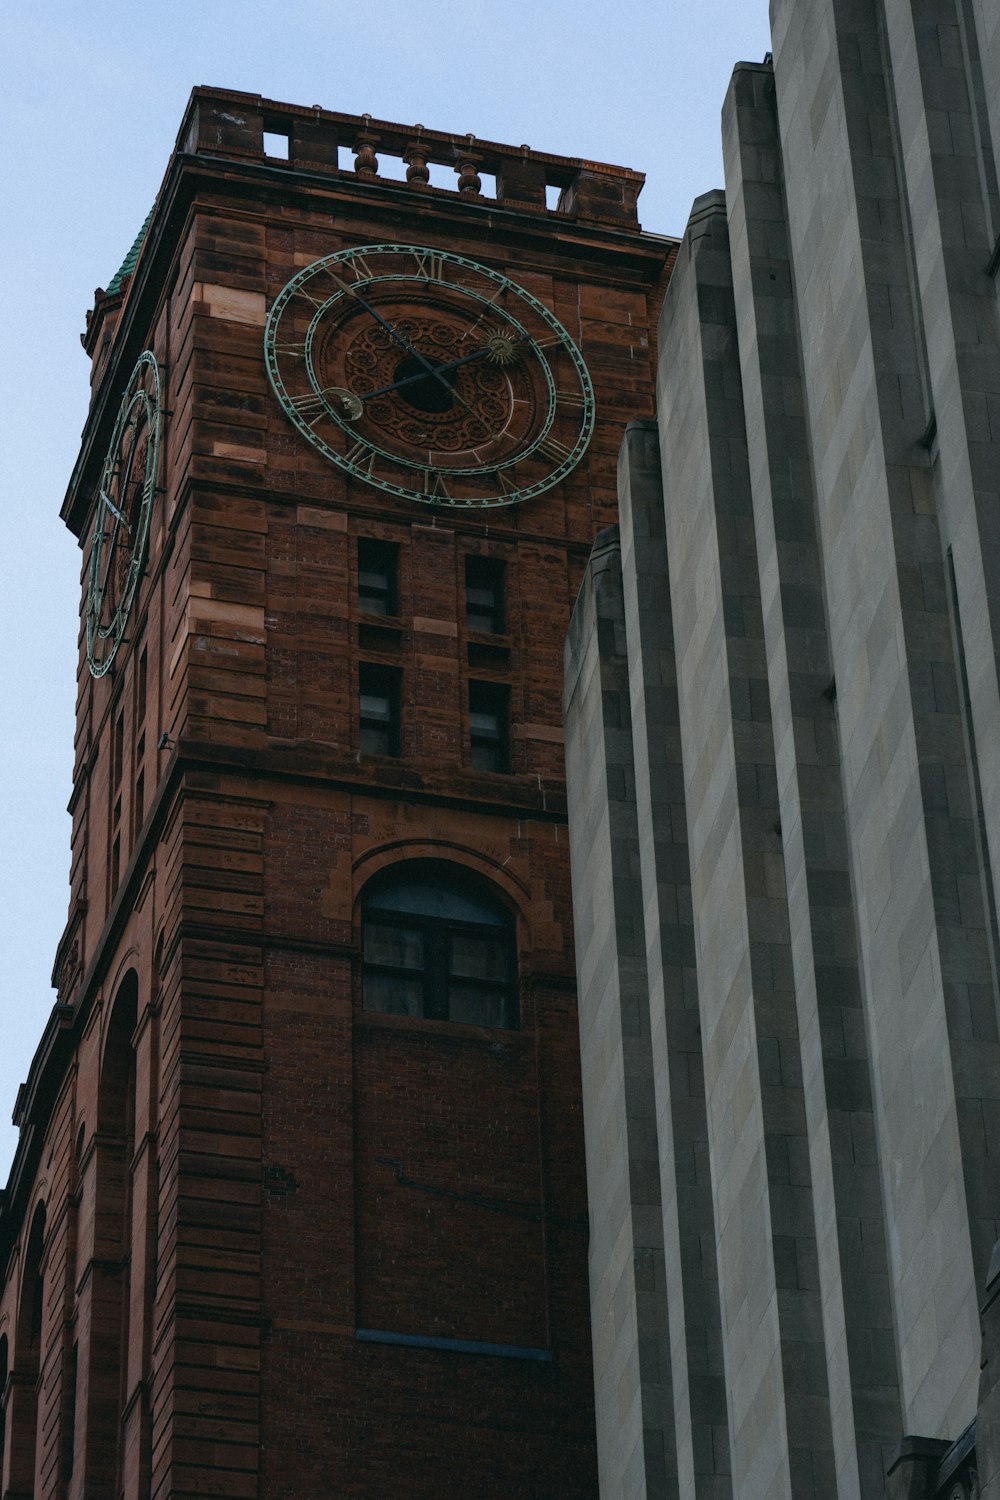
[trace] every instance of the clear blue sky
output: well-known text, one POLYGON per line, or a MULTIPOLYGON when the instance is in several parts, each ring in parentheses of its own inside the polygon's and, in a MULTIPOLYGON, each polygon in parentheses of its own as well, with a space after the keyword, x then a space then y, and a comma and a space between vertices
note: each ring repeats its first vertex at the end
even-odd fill
POLYGON ((5 205, 1 263, 8 325, 0 378, 0 500, 3 734, 0 743, 0 1026, 0 1183, 5 1181, 16 1141, 9 1114, 53 1002, 50 969, 67 914, 69 825, 80 553, 58 518, 88 404, 88 364, 78 340, 95 287, 110 282, 153 201, 191 88, 201 83, 260 93, 271 98, 378 117, 634 167, 648 176, 639 207, 645 229, 680 235, 695 195, 722 184, 719 116, 733 63, 761 59, 769 46, 766 0, 636 0, 616 6, 591 0, 438 0, 426 7, 390 0, 363 5, 297 0, 176 0, 168 5, 33 0, 9 9, 4 21, 5 77, 0 113, 0 200, 5 205))

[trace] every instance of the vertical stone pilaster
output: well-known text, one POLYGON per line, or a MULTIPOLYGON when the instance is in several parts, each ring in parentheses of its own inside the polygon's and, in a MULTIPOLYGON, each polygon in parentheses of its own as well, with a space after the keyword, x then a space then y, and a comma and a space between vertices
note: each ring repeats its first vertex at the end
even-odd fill
POLYGON ((889 1454, 902 1435, 875 1128, 836 728, 836 713, 810 461, 810 439, 803 398, 798 331, 783 192, 773 74, 770 66, 742 64, 733 75, 723 114, 730 238, 777 776, 777 790, 791 924, 791 942, 817 1229, 817 1247, 839 1493, 882 1497, 889 1454))
POLYGON ((904 128, 914 86, 912 47, 892 60, 891 32, 903 23, 892 4, 813 0, 794 5, 773 6, 775 72, 793 279, 797 298, 832 667, 835 675, 844 796, 885 1209, 904 1431, 943 1439, 962 1429, 974 1413, 978 1359, 977 1274, 983 1274, 995 1230, 996 1195, 984 1120, 996 1105, 997 1034, 986 908, 978 864, 972 768, 966 746, 945 549, 950 540, 944 450, 938 458, 931 437, 934 353, 944 337, 945 282, 917 270, 919 234, 926 233, 926 170, 916 199, 906 186, 919 154, 904 128))
POLYGON ((680 1490, 683 1495, 723 1497, 732 1494, 717 1264, 712 1252, 716 1234, 711 1184, 677 692, 657 423, 631 422, 619 455, 619 493, 626 634, 628 639, 637 814, 664 1233, 664 1251, 670 1312, 670 1352, 680 1490))
POLYGON ((680 1495, 674 1429, 656 1115, 645 952, 620 555, 617 527, 598 535, 567 637, 565 707, 568 782, 590 1227, 591 1302, 600 1492, 608 1500, 641 1500, 680 1495))
MULTIPOLYGON (((1000 809, 1000 689, 997 663, 1000 656, 1000 310, 996 277, 989 269, 1000 235, 997 144, 989 131, 989 110, 997 119, 1000 78, 992 77, 993 96, 977 97, 986 80, 981 66, 990 28, 985 8, 978 19, 965 0, 883 0, 886 60, 891 75, 905 215, 925 343, 926 377, 936 436, 933 472, 943 542, 953 553, 963 647, 983 801, 988 810, 1000 809)), ((1000 815, 985 819, 994 890, 1000 890, 1000 815)), ((991 1238, 983 1247, 977 1268, 981 1275, 992 1244, 991 1238)))
POLYGON ((981 1494, 985 1500, 996 1500, 1000 1495, 1000 1240, 993 1251, 981 1309, 983 1340, 983 1353, 976 1424, 976 1455, 981 1494))
MULTIPOLYGON (((971 10, 975 31, 982 81, 982 104, 988 124, 989 147, 992 151, 994 162, 1000 166, 1000 13, 992 0, 971 0, 971 10)), ((994 233, 1000 236, 1000 224, 994 223, 994 233)))
POLYGON ((785 877, 780 836, 776 774, 724 196, 713 192, 695 202, 661 320, 659 422, 665 482, 666 537, 674 628, 720 1287, 734 1493, 761 1496, 835 1494, 836 1479, 817 1262, 816 1223, 785 877))

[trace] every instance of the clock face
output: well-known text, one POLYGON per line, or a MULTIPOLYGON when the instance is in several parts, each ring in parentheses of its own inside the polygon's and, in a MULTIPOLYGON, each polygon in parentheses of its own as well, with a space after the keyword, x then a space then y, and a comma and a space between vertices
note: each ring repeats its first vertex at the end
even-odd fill
POLYGON ((510 505, 537 496, 566 477, 583 456, 593 430, 595 397, 583 358, 565 329, 540 301, 506 276, 462 256, 410 245, 378 244, 347 250, 312 263, 289 281, 273 304, 265 330, 265 354, 270 381, 286 413, 302 434, 341 470, 389 493, 432 505, 462 507, 510 505))
POLYGON ((145 557, 158 463, 161 407, 159 368, 152 352, 142 352, 131 374, 121 402, 101 476, 92 544, 86 611, 87 649, 90 672, 98 678, 109 670, 119 646, 135 596, 145 557))

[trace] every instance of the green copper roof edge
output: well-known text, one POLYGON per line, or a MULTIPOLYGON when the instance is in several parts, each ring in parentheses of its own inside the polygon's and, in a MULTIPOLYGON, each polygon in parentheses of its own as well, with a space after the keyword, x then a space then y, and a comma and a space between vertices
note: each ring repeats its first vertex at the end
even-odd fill
POLYGON ((107 295, 112 295, 120 291, 126 278, 130 276, 134 270, 152 215, 153 210, 151 209, 124 260, 106 289, 107 295))

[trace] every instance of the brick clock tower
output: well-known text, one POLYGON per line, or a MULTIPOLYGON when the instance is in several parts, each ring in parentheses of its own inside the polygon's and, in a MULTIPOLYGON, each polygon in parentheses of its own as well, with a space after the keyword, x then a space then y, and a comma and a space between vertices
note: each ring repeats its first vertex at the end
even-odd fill
POLYGON ((87 320, 94 400, 62 515, 83 550, 70 913, 54 966, 58 998, 15 1110, 21 1140, 0 1216, 5 1287, 0 1320, 4 1500, 209 1496, 585 1497, 596 1493, 585 1191, 560 707, 563 637, 594 534, 615 519, 615 458, 628 419, 652 414, 654 324, 675 244, 638 229, 636 172, 441 133, 198 88, 140 243, 87 320))

